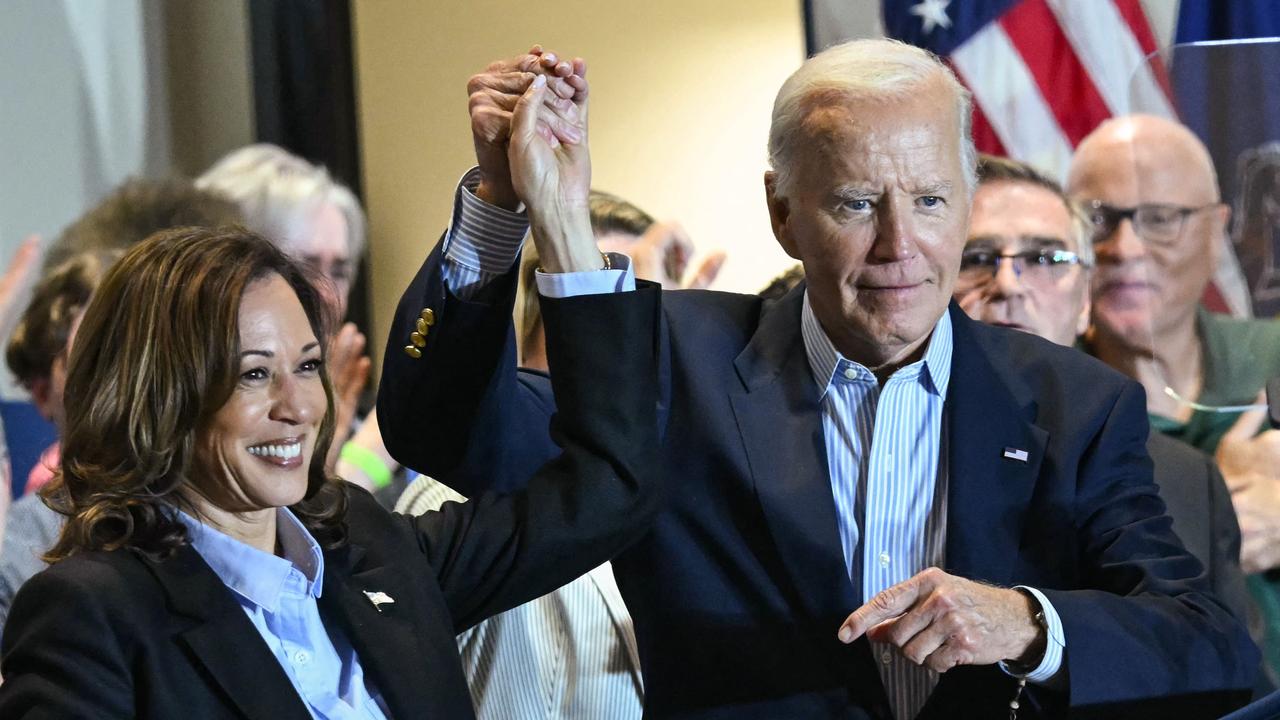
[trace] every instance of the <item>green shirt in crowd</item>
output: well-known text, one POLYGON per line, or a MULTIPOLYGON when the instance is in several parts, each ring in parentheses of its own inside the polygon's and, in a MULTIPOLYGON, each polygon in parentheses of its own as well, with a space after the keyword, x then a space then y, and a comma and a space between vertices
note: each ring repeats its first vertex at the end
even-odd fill
MULTIPOLYGON (((1198 312, 1197 325, 1203 348, 1203 384, 1197 403, 1219 407, 1253 404, 1269 379, 1280 376, 1280 320, 1243 320, 1212 313, 1202 309, 1198 312)), ((1152 429, 1189 444, 1212 456, 1224 434, 1233 426, 1241 414, 1195 410, 1185 424, 1160 415, 1149 414, 1152 429)), ((1246 577, 1246 582, 1264 621, 1262 651, 1273 678, 1280 678, 1280 569, 1246 577)))

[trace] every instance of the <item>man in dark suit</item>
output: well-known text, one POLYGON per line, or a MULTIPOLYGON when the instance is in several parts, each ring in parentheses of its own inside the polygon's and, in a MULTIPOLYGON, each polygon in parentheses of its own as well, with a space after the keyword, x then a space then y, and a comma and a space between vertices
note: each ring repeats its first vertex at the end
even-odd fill
MULTIPOLYGON (((945 66, 919 50, 887 41, 858 41, 817 54, 784 84, 775 104, 766 187, 775 236, 805 267, 807 282, 776 303, 726 293, 676 292, 664 296, 658 395, 662 468, 671 502, 648 536, 614 561, 620 587, 636 622, 649 717, 935 718, 1063 715, 1067 709, 1211 717, 1247 698, 1258 656, 1236 619, 1206 591, 1202 568, 1175 537, 1150 475, 1141 389, 1087 357, 1028 335, 973 323, 950 301, 965 237, 973 175, 968 96, 945 66)), ((403 296, 386 355, 378 408, 388 449, 406 464, 472 494, 482 468, 500 467, 517 484, 550 449, 536 427, 553 410, 542 375, 516 373, 510 321, 516 257, 527 227, 505 177, 503 96, 528 83, 525 58, 472 78, 472 119, 480 167, 462 181, 450 230, 403 296), (430 318, 425 339, 416 320, 430 318)), ((626 257, 611 256, 594 272, 538 278, 543 294, 627 290, 626 257)), ((543 56, 541 63, 563 79, 566 118, 585 89, 581 65, 543 56)), ((558 179, 568 187, 585 187, 589 163, 558 179)))
MULTIPOLYGON (((979 185, 974 195, 969 232, 954 300, 974 319, 1035 334, 1061 345, 1074 346, 1089 320, 1089 284, 1093 260, 1089 218, 1085 210, 1070 199, 1059 184, 1025 163, 983 155, 978 165, 979 185)), ((1159 433, 1151 433, 1146 444, 1153 461, 1155 481, 1167 506, 1176 533, 1206 569, 1213 591, 1240 619, 1250 615, 1251 607, 1240 566, 1240 531, 1225 482, 1211 457, 1159 433)))

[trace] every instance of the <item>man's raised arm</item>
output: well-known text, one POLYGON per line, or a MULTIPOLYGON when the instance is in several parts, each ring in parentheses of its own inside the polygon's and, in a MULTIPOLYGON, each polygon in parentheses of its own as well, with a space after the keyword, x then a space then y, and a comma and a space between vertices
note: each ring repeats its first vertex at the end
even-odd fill
POLYGON ((393 456, 411 468, 436 477, 465 494, 517 488, 557 449, 543 433, 529 433, 527 428, 544 426, 553 409, 546 378, 517 376, 515 343, 511 325, 519 252, 530 225, 530 216, 516 191, 510 165, 511 123, 516 104, 538 75, 548 78, 538 95, 546 110, 533 121, 532 136, 546 138, 532 160, 569 163, 555 178, 562 192, 535 201, 547 209, 532 213, 547 244, 544 267, 585 272, 543 273, 539 279, 557 296, 634 287, 626 259, 618 256, 608 271, 595 247, 585 209, 591 169, 586 155, 586 64, 580 59, 567 61, 536 46, 529 54, 494 63, 468 81, 469 108, 478 166, 465 175, 456 192, 453 214, 447 233, 402 296, 387 344, 378 404, 384 441, 393 456), (577 244, 567 244, 569 230, 578 234, 577 244), (574 173, 586 170, 574 186, 574 173))

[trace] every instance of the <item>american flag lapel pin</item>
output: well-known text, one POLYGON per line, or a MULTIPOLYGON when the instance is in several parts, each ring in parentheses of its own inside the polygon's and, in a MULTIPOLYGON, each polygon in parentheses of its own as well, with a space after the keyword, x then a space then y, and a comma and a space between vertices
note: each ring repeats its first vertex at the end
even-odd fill
POLYGON ((1019 449, 1011 447, 1005 447, 1003 451, 1003 457, 1009 459, 1015 460, 1020 462, 1027 463, 1029 455, 1027 450, 1019 449))
POLYGON ((366 591, 362 592, 380 613, 382 604, 394 604, 395 600, 384 592, 378 591, 366 591))

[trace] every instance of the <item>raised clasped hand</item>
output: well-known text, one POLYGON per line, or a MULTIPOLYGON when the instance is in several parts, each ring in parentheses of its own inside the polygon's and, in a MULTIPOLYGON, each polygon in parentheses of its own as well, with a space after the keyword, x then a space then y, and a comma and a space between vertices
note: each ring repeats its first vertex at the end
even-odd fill
MULTIPOLYGON (((569 101, 553 92, 546 75, 535 75, 513 110, 508 156, 512 185, 517 196, 527 207, 533 236, 543 269, 551 273, 597 270, 604 265, 591 227, 588 203, 591 180, 591 163, 587 140, 588 91, 584 78, 579 78, 573 98, 569 101)), ((579 58, 572 66, 585 72, 585 65, 579 58)))
POLYGON ((513 114, 517 103, 536 75, 546 75, 550 93, 546 100, 567 109, 575 97, 587 90, 585 78, 586 66, 582 59, 563 60, 554 52, 536 45, 527 53, 492 63, 483 71, 471 77, 467 86, 472 133, 481 179, 476 195, 487 202, 511 210, 517 210, 520 201, 512 185, 508 161, 508 150, 513 114))
POLYGON ((948 574, 937 568, 928 568, 905 581, 882 591, 848 617, 838 631, 838 639, 848 644, 864 634, 873 640, 893 645, 910 661, 941 673, 959 665, 987 665, 1002 661, 1015 661, 1021 664, 1037 663, 1044 652, 1045 631, 1034 619, 1034 600, 1018 590, 991 586, 948 574))

